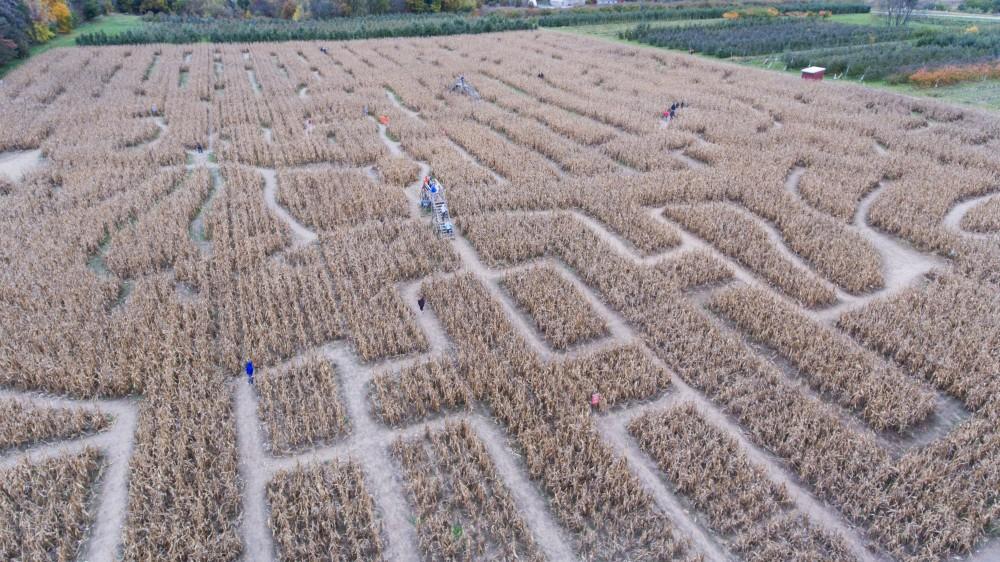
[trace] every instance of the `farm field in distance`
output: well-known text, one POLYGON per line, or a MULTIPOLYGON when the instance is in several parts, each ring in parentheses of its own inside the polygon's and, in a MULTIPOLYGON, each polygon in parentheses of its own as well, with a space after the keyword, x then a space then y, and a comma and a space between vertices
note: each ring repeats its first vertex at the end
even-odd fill
POLYGON ((1000 110, 997 92, 1000 70, 995 61, 996 46, 1000 43, 1000 18, 964 19, 960 17, 916 17, 904 28, 887 27, 883 16, 870 13, 849 13, 822 17, 752 17, 729 21, 714 19, 653 22, 638 27, 634 22, 562 28, 564 32, 595 36, 623 44, 646 44, 725 59, 738 63, 797 75, 801 68, 814 65, 826 68, 828 81, 856 83, 905 94, 932 98, 983 109, 1000 110), (950 82, 959 68, 969 75, 954 83, 950 82))
POLYGON ((1000 159, 1000 118, 985 112, 848 85, 836 86, 688 55, 543 30, 424 39, 90 47, 45 52, 4 76, 0 94, 0 558, 79 560, 902 560, 996 560, 1000 555, 1000 159), (422 184, 429 175, 441 183, 454 236, 437 236, 432 225, 441 215, 422 206, 422 184))

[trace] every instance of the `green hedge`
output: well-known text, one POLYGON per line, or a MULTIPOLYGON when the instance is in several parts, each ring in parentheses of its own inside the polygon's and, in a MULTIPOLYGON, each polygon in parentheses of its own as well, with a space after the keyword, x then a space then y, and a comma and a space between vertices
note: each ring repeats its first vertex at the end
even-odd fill
POLYGON ((317 21, 292 22, 272 19, 254 19, 246 20, 167 17, 148 22, 141 28, 114 35, 99 33, 83 34, 77 38, 77 45, 110 45, 129 44, 217 42, 259 42, 305 40, 343 40, 373 38, 452 35, 531 29, 537 26, 536 21, 528 19, 512 19, 493 16, 481 17, 466 17, 455 15, 435 15, 421 16, 411 15, 376 16, 317 21))
MULTIPOLYGON (((451 14, 400 14, 294 22, 268 18, 240 19, 204 18, 173 16, 149 16, 141 28, 119 34, 91 33, 81 35, 76 41, 80 45, 217 42, 249 42, 307 40, 342 40, 393 37, 431 36, 533 29, 537 27, 558 27, 579 25, 670 20, 690 20, 720 18, 729 7, 672 7, 668 5, 637 5, 633 4, 562 10, 522 10, 500 11, 482 17, 451 14)), ((828 10, 834 13, 868 12, 867 4, 817 2, 812 3, 777 4, 780 11, 811 11, 828 10)))

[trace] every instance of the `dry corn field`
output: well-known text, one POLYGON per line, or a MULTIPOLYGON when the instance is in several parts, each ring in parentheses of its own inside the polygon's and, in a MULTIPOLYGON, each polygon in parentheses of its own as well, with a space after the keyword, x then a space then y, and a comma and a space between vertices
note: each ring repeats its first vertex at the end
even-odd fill
POLYGON ((1000 549, 1000 118, 837 83, 816 83, 678 54, 541 31, 429 39, 56 49, 36 57, 0 82, 0 556, 12 560, 303 561, 308 560, 998 560, 1000 549), (430 174, 444 185, 457 236, 438 239, 420 202, 420 181, 430 174), (460 75, 479 92, 479 99, 448 90, 460 75), (671 122, 659 117, 672 101, 686 102, 671 122), (243 372, 247 360, 258 368, 252 385, 243 372))

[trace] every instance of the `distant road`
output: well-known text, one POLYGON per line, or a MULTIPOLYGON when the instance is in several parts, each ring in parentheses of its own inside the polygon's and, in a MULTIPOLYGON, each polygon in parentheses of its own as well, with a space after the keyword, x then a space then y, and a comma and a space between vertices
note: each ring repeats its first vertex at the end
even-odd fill
MULTIPOLYGON (((995 22, 1000 22, 1000 15, 986 14, 978 14, 951 12, 928 10, 914 10, 910 16, 923 17, 934 17, 979 20, 983 20, 995 22)), ((886 12, 882 10, 872 10, 871 13, 885 16, 886 12)))

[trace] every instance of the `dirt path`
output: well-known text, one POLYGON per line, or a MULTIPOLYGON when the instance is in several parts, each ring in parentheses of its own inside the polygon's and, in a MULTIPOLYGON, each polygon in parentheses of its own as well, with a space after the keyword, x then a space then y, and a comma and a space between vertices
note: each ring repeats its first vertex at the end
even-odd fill
POLYGON ((36 406, 48 408, 82 409, 101 412, 112 415, 114 420, 112 427, 99 433, 73 440, 42 444, 5 455, 0 458, 0 470, 10 468, 22 461, 37 463, 51 458, 80 453, 87 447, 95 447, 101 451, 106 467, 96 485, 92 509, 94 519, 90 531, 81 548, 81 559, 90 562, 115 562, 119 557, 127 507, 129 462, 133 449, 138 416, 138 402, 132 399, 106 400, 74 400, 54 397, 38 393, 0 390, 0 398, 18 398, 36 406))
MULTIPOLYGON (((709 400, 674 374, 670 379, 674 390, 667 395, 651 403, 612 412, 613 421, 599 420, 598 426, 604 434, 622 436, 614 430, 616 422, 623 428, 629 420, 643 412, 672 401, 693 401, 706 419, 736 439, 752 460, 763 467, 773 482, 786 485, 797 508, 808 516, 817 524, 842 536, 856 556, 861 560, 871 561, 877 558, 866 551, 866 542, 855 528, 835 510, 816 498, 785 472, 783 462, 750 442, 739 425, 732 420, 709 400)), ((682 503, 675 498, 668 502, 663 493, 670 494, 661 484, 651 481, 649 473, 644 476, 642 466, 649 470, 651 462, 631 438, 622 439, 616 438, 605 440, 627 457, 634 473, 646 487, 675 524, 698 545, 702 542, 693 532, 699 528, 701 534, 710 534, 687 514, 679 520, 680 513, 674 509, 682 503)), ((618 325, 628 340, 642 344, 642 339, 632 331, 627 322, 620 314, 604 305, 599 311, 608 321, 609 325, 618 325)), ((656 365, 665 370, 670 371, 660 359, 647 350, 647 354, 656 365)), ((585 285, 583 289, 589 300, 601 300, 585 285)), ((630 254, 622 255, 635 262, 641 262, 641 256, 630 254)), ((707 536, 703 539, 714 545, 719 544, 715 536, 707 536)), ((660 479, 659 471, 653 468, 651 473, 660 479)), ((712 550, 706 550, 706 556, 713 557, 712 550)), ((735 268, 727 258, 726 263, 735 268)))
MULTIPOLYGON (((676 255, 685 248, 683 240, 681 244, 656 254, 645 255, 629 241, 618 234, 610 230, 601 222, 579 210, 575 209, 566 211, 575 216, 576 219, 588 227, 619 253, 634 256, 638 263, 653 266, 662 260, 676 255)), ((676 227, 668 226, 670 230, 680 231, 676 227)))
POLYGON ((259 95, 262 91, 261 85, 259 83, 256 76, 255 71, 251 69, 247 69, 246 72, 248 79, 255 94, 259 95))
POLYGON ((509 446, 507 437, 500 429, 481 416, 474 416, 468 421, 484 445, 506 487, 511 493, 517 512, 522 516, 546 559, 552 561, 568 561, 577 559, 570 545, 571 541, 564 531, 550 515, 547 504, 535 486, 526 476, 518 458, 509 446))
MULTIPOLYGON (((903 432, 889 430, 878 432, 871 428, 858 410, 853 410, 840 404, 834 399, 825 397, 822 392, 813 388, 806 379, 806 375, 778 351, 755 341, 728 319, 710 310, 701 302, 702 311, 720 331, 742 341, 760 357, 774 366, 789 384, 802 394, 828 406, 843 425, 856 433, 869 436, 894 459, 898 459, 915 447, 926 445, 947 434, 955 427, 969 418, 971 414, 960 401, 947 395, 918 377, 913 377, 914 382, 935 396, 935 406, 933 414, 922 423, 903 432)), ((706 302, 714 291, 710 290, 703 296, 706 302)))
POLYGON ((1000 537, 995 536, 979 544, 978 549, 973 552, 966 560, 966 562, 995 562, 1000 559, 1000 537))
MULTIPOLYGON (((570 546, 571 542, 552 518, 548 510, 546 501, 527 477, 525 472, 507 446, 502 433, 491 421, 481 416, 474 416, 469 419, 487 449, 498 471, 512 495, 540 547, 550 560, 574 560, 575 556, 570 546)), ((493 271, 483 265, 469 242, 457 234, 453 247, 458 253, 462 266, 456 273, 470 272, 477 276, 504 308, 509 320, 542 358, 551 358, 552 353, 498 285, 502 272, 493 271)), ((450 349, 446 334, 438 321, 427 314, 416 310, 415 314, 434 354, 450 349)), ((418 180, 405 189, 410 205, 411 217, 423 217, 419 204, 419 192, 422 181, 418 180)), ((406 302, 413 309, 420 281, 416 281, 401 290, 406 302)), ((380 137, 386 145, 399 151, 396 155, 403 156, 398 144, 387 137, 384 126, 379 126, 380 137)), ((420 167, 419 179, 430 173, 430 166, 425 162, 416 161, 420 167)), ((387 91, 387 95, 397 106, 399 101, 387 91)), ((413 118, 419 118, 416 113, 402 108, 413 118)), ((403 521, 404 529, 411 530, 412 526, 403 521)), ((388 489, 387 494, 395 494, 394 490, 388 489)))
MULTIPOLYGON (((861 307, 875 299, 884 298, 913 285, 919 279, 932 269, 946 266, 947 262, 942 258, 921 252, 890 235, 886 234, 868 224, 868 214, 871 207, 887 185, 881 181, 877 187, 862 198, 857 207, 853 221, 852 228, 863 236, 874 248, 881 257, 884 288, 864 295, 853 295, 837 288, 838 302, 833 306, 816 312, 813 317, 832 326, 844 312, 861 307)), ((785 188, 797 198, 805 203, 798 190, 798 184, 806 168, 796 166, 786 180, 785 188)), ((955 218, 946 218, 946 223, 950 220, 960 220, 961 214, 955 218)))
POLYGON ((214 201, 223 189, 223 181, 218 168, 212 168, 210 172, 212 180, 212 188, 189 227, 189 234, 205 258, 212 255, 212 243, 209 239, 205 222, 208 214, 214 201))
POLYGON ((784 188, 785 186, 786 191, 790 192, 793 196, 806 203, 799 192, 799 184, 802 177, 806 171, 806 168, 802 166, 794 166, 786 178, 784 188))
POLYGON ((845 292, 820 273, 804 258, 792 250, 789 246, 783 235, 774 224, 741 206, 733 205, 736 210, 765 231, 771 246, 784 260, 790 263, 807 277, 815 279, 834 292, 841 301, 852 296, 843 293, 845 292))
POLYGON ((159 129, 155 137, 148 141, 146 141, 136 146, 139 148, 152 149, 162 142, 166 135, 169 129, 169 127, 162 115, 155 115, 157 116, 148 117, 159 129))
MULTIPOLYGON (((465 159, 476 166, 485 170, 499 184, 505 184, 509 183, 507 179, 501 176, 480 161, 463 147, 444 135, 445 140, 465 159)), ((424 122, 423 119, 418 112, 412 110, 403 105, 394 93, 387 89, 385 91, 387 97, 394 106, 411 118, 424 122)), ((390 140, 393 146, 390 146, 390 151, 393 151, 393 156, 401 156, 402 154, 399 143, 390 140)), ((380 125, 380 133, 385 141, 384 126, 380 125)))
POLYGON ((420 297, 423 280, 417 280, 404 283, 398 287, 398 291, 403 301, 410 309, 429 345, 428 353, 432 355, 449 352, 452 347, 451 343, 448 339, 445 331, 435 315, 429 311, 421 311, 417 302, 420 297))
POLYGON ((383 523, 390 532, 386 549, 388 560, 419 561, 419 552, 415 528, 411 521, 411 513, 403 491, 403 485, 400 474, 389 455, 387 444, 376 445, 378 435, 387 433, 374 419, 369 408, 368 387, 373 374, 373 370, 360 368, 353 355, 340 345, 332 348, 328 355, 332 359, 339 374, 347 412, 352 425, 352 441, 362 446, 352 449, 352 455, 360 462, 365 474, 366 484, 382 517, 383 523))
POLYGON ((961 235, 984 240, 996 240, 1000 241, 1000 232, 994 233, 980 233, 968 231, 962 228, 961 221, 968 211, 981 203, 996 197, 1000 197, 999 193, 991 193, 966 199, 955 204, 942 221, 942 225, 952 231, 961 235))
MULTIPOLYGON (((817 322, 839 331, 836 322, 844 312, 864 306, 873 300, 890 296, 896 292, 910 286, 932 268, 945 265, 944 260, 918 252, 867 225, 867 211, 878 194, 877 190, 863 200, 856 217, 854 226, 873 244, 882 258, 884 272, 899 268, 898 261, 907 263, 914 268, 908 275, 902 275, 882 289, 866 295, 852 295, 835 286, 838 301, 833 306, 816 310, 795 305, 798 310, 817 322)), ((925 445, 946 434, 971 415, 963 404, 927 384, 918 376, 918 382, 936 396, 935 414, 927 422, 902 433, 875 434, 855 414, 821 397, 802 380, 797 371, 772 350, 761 354, 775 364, 802 392, 834 407, 841 413, 842 421, 859 431, 873 435, 878 443, 894 457, 898 457, 913 448, 925 445)), ((735 260, 718 251, 710 244, 681 229, 682 235, 682 248, 695 247, 706 249, 725 263, 734 273, 737 280, 765 290, 783 300, 795 304, 779 291, 771 289, 766 280, 758 278, 735 260)), ((753 215, 754 219, 767 230, 772 243, 779 252, 802 268, 823 279, 811 266, 786 246, 778 231, 767 221, 753 215)), ((796 167, 786 182, 786 188, 794 189, 805 168, 796 167)), ((674 224, 663 216, 661 209, 653 209, 653 216, 674 224)), ((746 341, 744 335, 738 330, 729 328, 735 336, 746 341)), ((723 321, 714 314, 705 312, 718 323, 723 321)), ((711 295, 707 293, 700 297, 707 302, 711 295)), ((639 261, 640 257, 632 255, 633 261, 639 261)))
POLYGON ((422 120, 422 117, 420 117, 419 113, 408 108, 401 103, 399 99, 393 92, 386 88, 385 93, 387 97, 394 106, 401 111, 411 118, 422 120))
POLYGON ((948 266, 947 261, 942 258, 923 253, 889 235, 877 230, 868 223, 868 214, 871 207, 887 185, 881 181, 877 188, 864 197, 858 205, 854 220, 854 228, 872 243, 881 258, 884 283, 883 289, 862 296, 840 295, 841 299, 837 304, 818 313, 818 319, 833 325, 843 313, 862 307, 875 299, 886 298, 911 286, 933 269, 948 266))
POLYGON ((855 217, 854 225, 875 247, 882 257, 886 291, 896 292, 911 285, 914 280, 921 277, 934 268, 946 266, 947 262, 943 258, 939 258, 923 253, 872 227, 868 222, 868 215, 871 207, 887 185, 881 182, 878 187, 860 201, 855 217))
POLYGON ((677 393, 669 392, 657 400, 640 406, 618 411, 599 418, 596 425, 605 443, 609 444, 618 454, 624 456, 633 472, 658 506, 678 528, 708 560, 723 561, 731 559, 717 541, 716 537, 704 526, 698 522, 696 518, 667 487, 656 464, 649 456, 644 454, 628 431, 627 427, 631 420, 648 412, 663 411, 676 404, 679 396, 677 393))
POLYGON ((5 176, 14 182, 18 182, 27 173, 42 164, 42 156, 40 148, 34 150, 4 152, 0 153, 0 175, 5 176))
POLYGON ((308 229, 296 220, 291 214, 278 204, 276 197, 277 187, 276 170, 268 168, 255 168, 256 171, 262 175, 265 181, 264 199, 267 206, 281 221, 285 222, 290 229, 295 239, 293 243, 293 247, 299 247, 307 245, 317 240, 318 237, 316 233, 308 229))
POLYGON ((268 469, 268 460, 265 454, 263 431, 257 418, 257 399, 253 388, 241 377, 231 383, 235 388, 234 415, 237 428, 237 443, 239 454, 239 471, 243 481, 243 516, 240 522, 243 545, 243 560, 250 562, 270 562, 276 560, 273 536, 268 523, 269 511, 266 499, 266 487, 271 475, 268 469))
POLYGON ((378 132, 380 137, 387 147, 393 157, 402 157, 403 154, 400 143, 389 138, 387 133, 387 129, 384 124, 378 123, 378 132))

